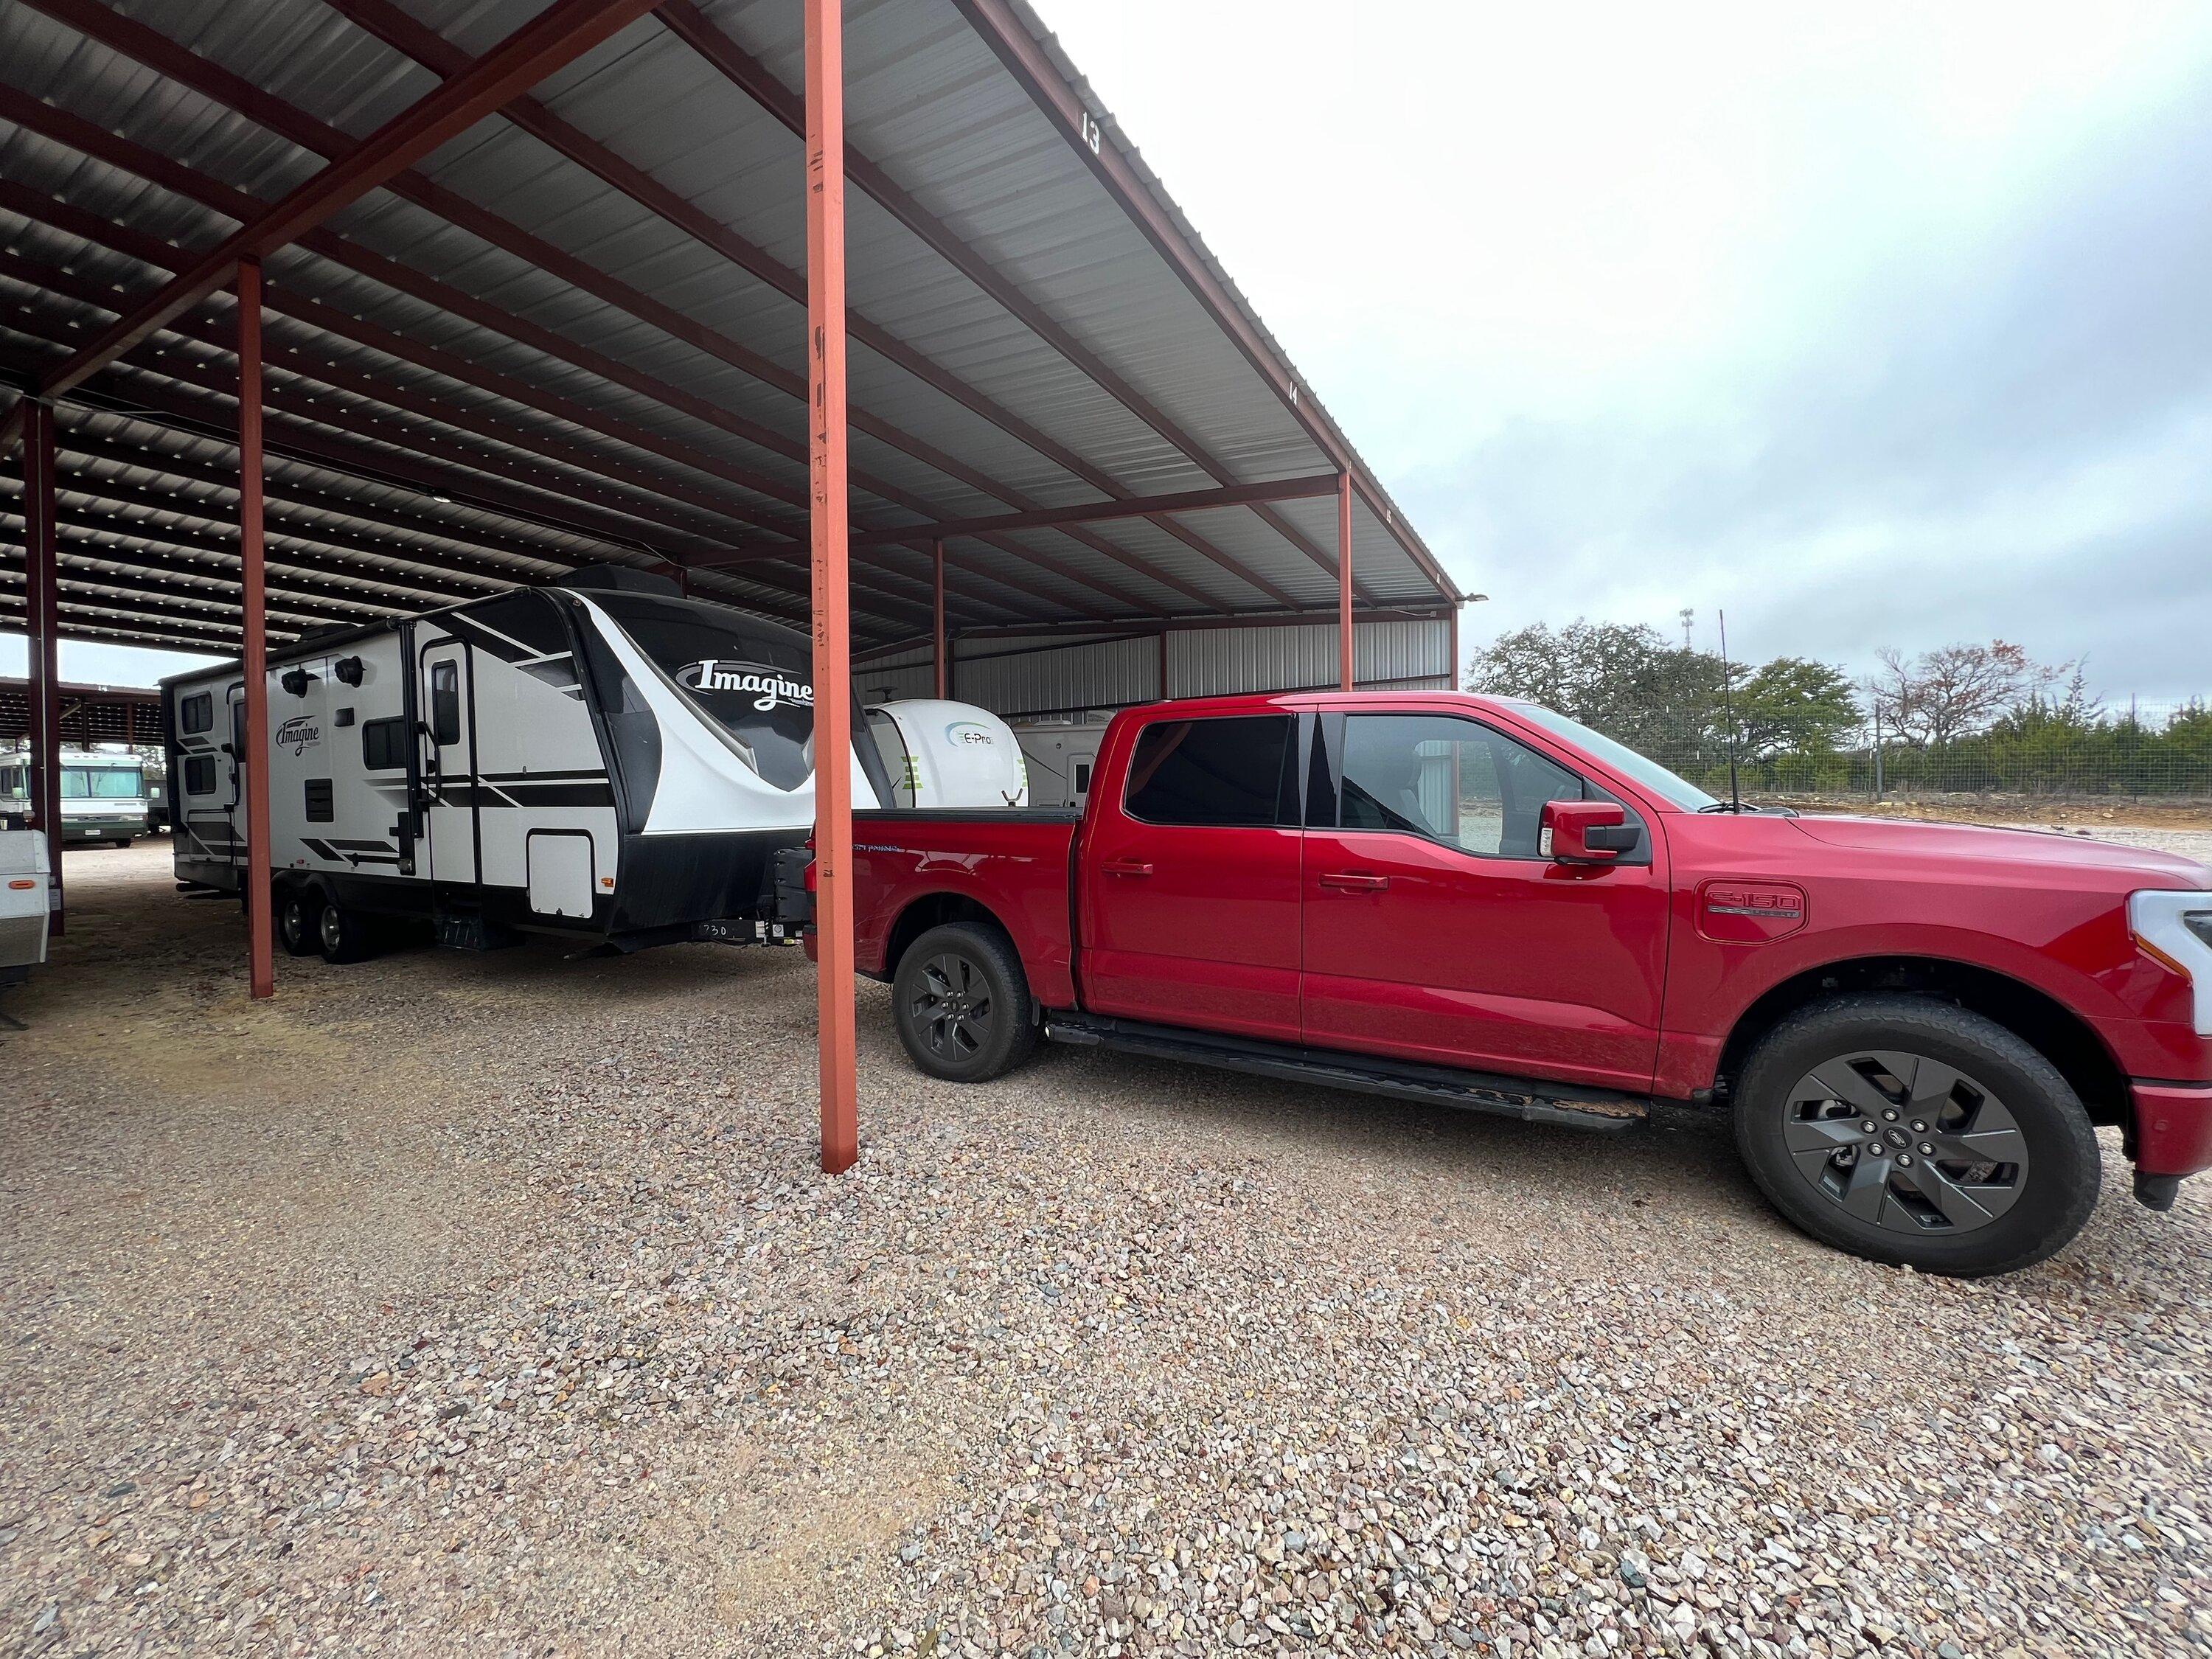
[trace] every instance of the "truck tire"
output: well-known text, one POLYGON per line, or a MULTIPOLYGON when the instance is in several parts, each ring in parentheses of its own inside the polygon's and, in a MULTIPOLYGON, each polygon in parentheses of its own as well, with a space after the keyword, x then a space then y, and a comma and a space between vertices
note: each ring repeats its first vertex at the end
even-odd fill
POLYGON ((2099 1197, 2100 1150, 2087 1113, 2072 1088, 2043 1054, 1995 1021, 1947 1003, 1907 995, 1842 995, 1795 1012, 1758 1042, 1735 1085, 1735 1126, 1740 1154, 1762 1192, 1782 1215, 1815 1239, 1866 1258, 1959 1278, 2003 1273, 2041 1261, 2068 1244, 2086 1222, 2099 1197))
POLYGON ((317 945, 325 961, 335 965, 359 962, 371 954, 372 942, 363 917, 325 898, 318 913, 317 945))
POLYGON ((289 887, 279 891, 276 896, 275 913, 277 939, 289 955, 300 957, 316 953, 320 948, 318 930, 324 900, 319 893, 311 889, 289 887))
POLYGON ((981 1082, 1000 1076, 1026 1060, 1036 1039, 1033 1006, 1021 963, 1009 939, 994 927, 957 921, 933 927, 916 939, 902 957, 893 978, 894 1018, 901 1040, 915 1066, 933 1077, 965 1083, 981 1082))

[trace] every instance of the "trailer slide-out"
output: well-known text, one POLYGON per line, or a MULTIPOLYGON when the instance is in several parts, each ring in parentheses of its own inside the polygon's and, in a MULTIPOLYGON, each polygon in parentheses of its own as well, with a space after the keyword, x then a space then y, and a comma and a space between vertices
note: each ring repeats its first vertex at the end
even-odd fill
MULTIPOLYGON (((287 951, 346 960, 368 952, 377 918, 419 917, 450 947, 489 949, 526 932, 564 936, 623 951, 681 940, 769 941, 785 937, 773 919, 775 854, 803 845, 813 820, 813 699, 809 641, 800 633, 690 598, 659 577, 605 567, 411 618, 312 635, 270 656, 267 753, 246 754, 243 674, 235 662, 165 680, 177 876, 183 884, 236 893, 246 878, 245 772, 258 761, 267 765, 276 934, 287 951)), ((873 742, 860 741, 849 757, 856 805, 875 806, 892 793, 873 742)))

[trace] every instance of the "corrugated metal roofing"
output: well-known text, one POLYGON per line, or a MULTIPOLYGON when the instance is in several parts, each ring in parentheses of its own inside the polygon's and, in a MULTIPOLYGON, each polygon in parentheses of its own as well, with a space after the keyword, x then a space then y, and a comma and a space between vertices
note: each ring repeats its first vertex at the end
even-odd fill
MULTIPOLYGON (((336 617, 409 611, 602 560, 684 568, 694 592, 790 620, 806 608, 801 8, 791 0, 670 0, 267 261, 268 520, 272 641, 336 617)), ((1107 113, 1022 0, 851 0, 846 24, 854 522, 884 530, 1354 471, 1354 565, 1362 607, 1437 616, 1457 595, 1107 113)), ((542 0, 21 0, 0 11, 0 367, 22 387, 270 202, 540 14, 542 0)), ((214 649, 236 641, 234 307, 221 294, 193 307, 63 402, 59 485, 64 632, 214 649)), ((948 611, 955 629, 1334 611, 1335 501, 1311 498, 957 537, 947 544, 948 611)), ((863 647, 926 635, 932 603, 927 542, 855 549, 854 634, 863 647)), ((21 489, 0 480, 0 623, 22 616, 21 489)))

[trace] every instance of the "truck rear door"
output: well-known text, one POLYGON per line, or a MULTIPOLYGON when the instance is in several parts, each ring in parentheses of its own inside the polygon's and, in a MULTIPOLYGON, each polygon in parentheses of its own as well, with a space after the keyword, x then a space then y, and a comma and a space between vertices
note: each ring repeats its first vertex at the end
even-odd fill
POLYGON ((1297 714, 1286 712, 1150 720, 1136 732, 1127 769, 1101 770, 1103 792, 1091 798, 1080 868, 1085 1005, 1097 1013, 1295 1042, 1298 1035, 1300 831, 1297 829, 1297 714))

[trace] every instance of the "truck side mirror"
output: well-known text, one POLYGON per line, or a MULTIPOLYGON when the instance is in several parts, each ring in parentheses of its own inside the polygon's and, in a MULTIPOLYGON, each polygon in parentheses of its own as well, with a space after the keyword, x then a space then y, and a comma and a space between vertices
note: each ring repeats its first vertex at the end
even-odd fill
POLYGON ((1587 800, 1551 800, 1543 806, 1540 850, 1555 862, 1565 864, 1609 864, 1636 846, 1638 830, 1627 823, 1626 810, 1618 801, 1587 800))

